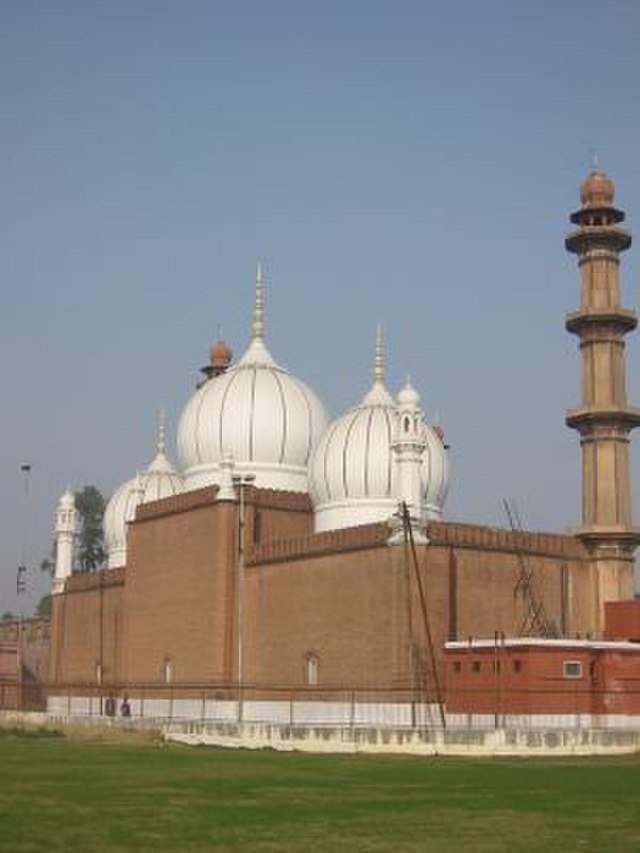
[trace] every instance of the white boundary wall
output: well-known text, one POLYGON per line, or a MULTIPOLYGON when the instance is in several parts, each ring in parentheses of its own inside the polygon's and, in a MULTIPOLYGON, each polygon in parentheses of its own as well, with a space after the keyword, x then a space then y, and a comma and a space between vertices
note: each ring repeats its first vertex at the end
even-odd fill
MULTIPOLYGON (((155 721, 162 723, 177 721, 208 723, 246 723, 270 725, 341 727, 383 729, 438 729, 441 724, 438 705, 419 703, 380 703, 297 701, 247 701, 240 704, 232 700, 165 698, 141 698, 130 697, 131 721, 155 721)), ((640 716, 572 714, 554 715, 514 715, 446 714, 448 730, 466 731, 511 730, 581 731, 596 730, 617 731, 640 730, 640 716)), ((106 701, 97 697, 53 696, 48 699, 48 714, 58 718, 103 718, 106 701)), ((115 701, 115 714, 119 715, 122 696, 115 701)))
POLYGON ((499 729, 495 730, 354 728, 257 724, 217 724, 193 723, 169 723, 162 728, 165 739, 190 745, 206 745, 220 747, 259 749, 269 748, 281 751, 300 751, 326 753, 399 753, 424 756, 443 755, 478 757, 505 756, 602 755, 640 752, 640 730, 540 730, 534 731, 499 729))
POLYGON ((168 740, 185 744, 234 748, 333 753, 386 753, 425 756, 445 755, 470 757, 598 755, 640 753, 640 727, 603 729, 513 728, 482 729, 426 727, 418 728, 403 728, 367 726, 297 725, 266 723, 202 722, 194 720, 155 720, 141 717, 128 719, 79 715, 71 717, 40 712, 0 712, 0 722, 30 726, 59 725, 63 728, 67 724, 126 729, 157 729, 168 740))

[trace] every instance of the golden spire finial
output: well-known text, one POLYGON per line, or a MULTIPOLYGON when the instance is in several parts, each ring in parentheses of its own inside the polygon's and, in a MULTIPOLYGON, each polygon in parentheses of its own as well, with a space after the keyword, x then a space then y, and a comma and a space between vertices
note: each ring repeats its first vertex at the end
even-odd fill
POLYGON ((384 354, 382 325, 379 322, 376 327, 376 339, 374 365, 374 381, 377 383, 384 384, 385 374, 384 354))
POLYGON ((159 454, 163 454, 165 450, 165 413, 163 409, 158 410, 157 423, 157 436, 156 449, 159 454))
POLYGON ((263 286, 262 265, 259 263, 257 267, 255 290, 255 300, 253 312, 252 335, 253 340, 264 340, 264 314, 263 291, 263 286))

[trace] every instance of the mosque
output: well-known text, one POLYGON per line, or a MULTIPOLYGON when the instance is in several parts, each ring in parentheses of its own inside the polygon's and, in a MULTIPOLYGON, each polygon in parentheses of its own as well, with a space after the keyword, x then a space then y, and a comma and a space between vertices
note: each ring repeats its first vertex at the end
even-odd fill
MULTIPOLYGON (((372 386, 357 405, 330 423, 318 395, 274 359, 266 342, 262 274, 258 270, 249 346, 237 362, 223 341, 213 344, 203 380, 183 410, 177 431, 178 468, 166 458, 164 424, 159 425, 156 454, 148 467, 124 483, 110 498, 103 523, 109 566, 92 574, 73 572, 77 518, 71 491, 61 497, 56 516, 57 547, 51 632, 50 707, 86 712, 98 696, 128 697, 136 713, 148 702, 181 704, 182 714, 201 713, 195 697, 206 694, 213 702, 238 693, 267 703, 285 691, 328 696, 354 689, 390 701, 411 691, 439 704, 447 653, 474 642, 495 643, 498 637, 553 643, 603 641, 607 606, 633 598, 633 561, 640 530, 632 524, 628 451, 630 431, 640 423, 640 411, 627 405, 623 338, 636 327, 636 316, 621 304, 618 257, 631 243, 610 179, 596 167, 581 185, 581 207, 570 217, 575 228, 566 239, 566 250, 577 255, 581 282, 580 308, 566 317, 566 329, 580 338, 581 406, 567 413, 566 424, 579 433, 582 452, 582 522, 575 534, 506 530, 443 520, 450 470, 443 430, 427 422, 418 390, 408 381, 395 395, 386 385, 382 332, 377 330, 372 386)), ((621 647, 634 636, 615 636, 621 647)))

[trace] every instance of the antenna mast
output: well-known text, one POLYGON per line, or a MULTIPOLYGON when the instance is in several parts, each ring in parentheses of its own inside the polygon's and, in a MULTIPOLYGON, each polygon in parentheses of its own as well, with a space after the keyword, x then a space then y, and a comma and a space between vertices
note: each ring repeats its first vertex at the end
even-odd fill
MULTIPOLYGON (((533 636, 551 638, 558 636, 558 631, 554 622, 548 618, 543 602, 539 597, 535 586, 533 573, 528 558, 521 545, 517 545, 514 538, 514 551, 518 560, 519 572, 513 591, 514 600, 521 595, 525 608, 525 613, 518 632, 522 636, 533 636)), ((521 519, 515 501, 504 498, 503 503, 512 534, 523 533, 521 519)))

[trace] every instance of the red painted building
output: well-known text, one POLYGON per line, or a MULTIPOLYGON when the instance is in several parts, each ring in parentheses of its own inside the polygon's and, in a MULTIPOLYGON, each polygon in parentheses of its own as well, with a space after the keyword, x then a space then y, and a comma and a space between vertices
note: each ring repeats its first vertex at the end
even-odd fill
POLYGON ((498 637, 495 641, 481 640, 447 643, 445 649, 445 688, 447 712, 451 714, 488 715, 498 718, 509 716, 623 715, 628 716, 640 715, 640 644, 626 641, 603 641, 498 637))

